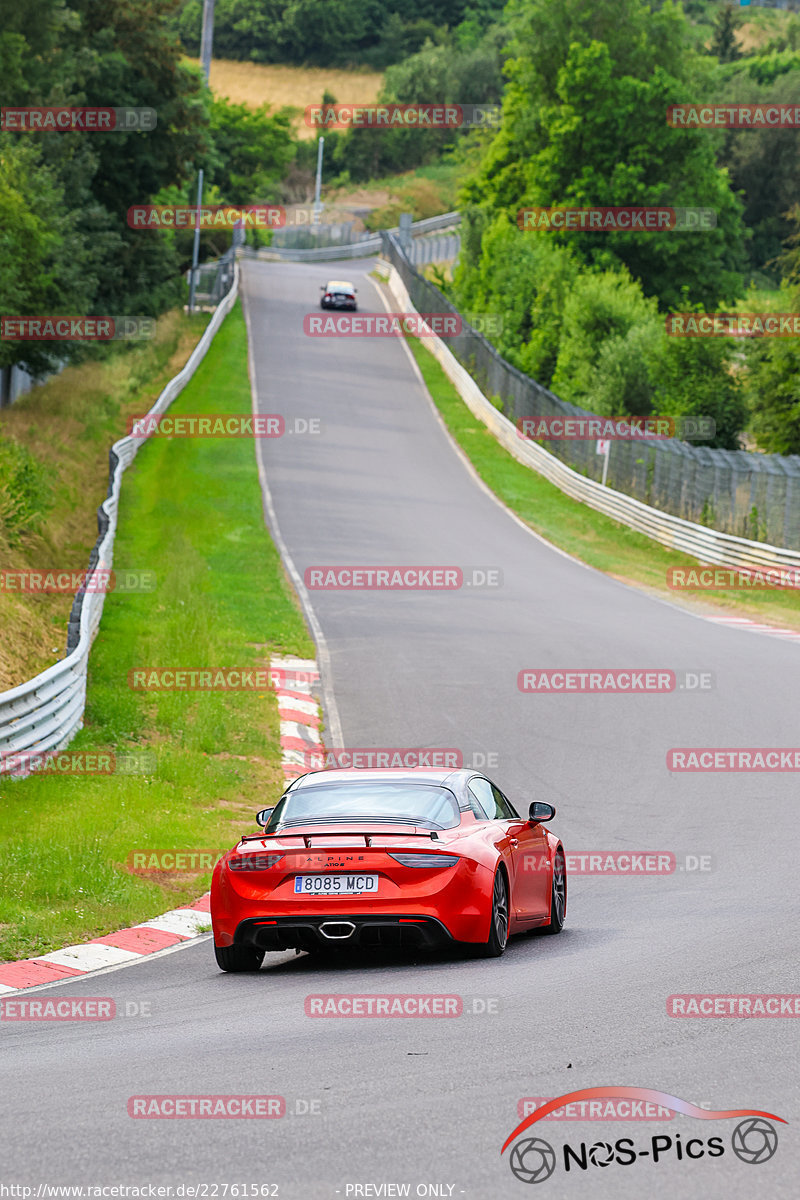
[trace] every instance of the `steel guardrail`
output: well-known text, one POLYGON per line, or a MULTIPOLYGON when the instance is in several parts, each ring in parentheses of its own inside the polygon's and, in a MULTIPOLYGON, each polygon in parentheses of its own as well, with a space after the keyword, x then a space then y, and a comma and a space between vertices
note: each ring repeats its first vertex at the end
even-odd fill
MULTIPOLYGON (((702 563, 745 572, 791 570, 800 569, 800 551, 751 540, 707 527, 657 509, 588 477, 573 469, 535 442, 521 436, 514 423, 492 404, 469 373, 438 336, 426 336, 424 341, 470 410, 514 457, 546 478, 567 495, 658 542, 666 547, 686 553, 702 563)), ((404 282, 394 265, 382 262, 379 267, 387 276, 389 288, 400 312, 416 312, 404 282)))
MULTIPOLYGON (((0 778, 10 772, 15 756, 42 753, 64 748, 81 727, 85 704, 89 653, 100 623, 105 597, 103 589, 90 590, 97 571, 109 571, 112 565, 122 476, 146 438, 125 436, 111 446, 108 494, 98 510, 98 537, 91 554, 84 587, 76 594, 68 625, 66 656, 30 680, 0 694, 0 778)), ((181 371, 167 383, 147 415, 158 415, 164 413, 190 380, 207 352, 215 335, 238 298, 240 271, 237 263, 231 286, 181 371)))

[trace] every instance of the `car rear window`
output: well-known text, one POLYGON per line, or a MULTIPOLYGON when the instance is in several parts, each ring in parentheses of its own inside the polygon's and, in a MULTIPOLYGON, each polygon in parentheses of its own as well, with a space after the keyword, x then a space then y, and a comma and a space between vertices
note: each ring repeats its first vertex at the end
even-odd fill
POLYGON ((343 823, 412 824, 427 829, 455 828, 461 820, 457 800, 449 789, 435 785, 377 781, 363 784, 342 782, 297 788, 284 796, 277 804, 265 830, 269 834, 293 825, 306 824, 343 823))

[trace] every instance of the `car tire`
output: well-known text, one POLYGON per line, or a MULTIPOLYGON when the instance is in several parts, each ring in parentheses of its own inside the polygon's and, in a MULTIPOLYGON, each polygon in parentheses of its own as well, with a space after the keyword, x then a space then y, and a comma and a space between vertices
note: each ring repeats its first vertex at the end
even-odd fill
POLYGON ((265 952, 254 947, 243 945, 233 945, 225 947, 214 946, 216 962, 222 971, 237 973, 258 971, 262 964, 265 952))
POLYGON ((498 867, 494 877, 492 897, 492 905, 489 936, 486 942, 479 946, 479 957, 500 957, 504 952, 507 944, 509 923, 510 903, 508 883, 504 871, 498 867))
POLYGON ((551 918, 549 923, 543 927, 543 932, 554 935, 560 933, 564 925, 566 912, 567 892, 566 867, 563 851, 558 849, 554 858, 551 888, 551 918))

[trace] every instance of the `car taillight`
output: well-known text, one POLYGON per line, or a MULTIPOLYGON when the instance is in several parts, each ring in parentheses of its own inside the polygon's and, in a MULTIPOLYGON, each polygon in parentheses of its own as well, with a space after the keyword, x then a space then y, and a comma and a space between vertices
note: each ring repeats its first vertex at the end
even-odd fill
POLYGON ((284 854, 274 854, 252 853, 233 857, 228 860, 228 865, 231 870, 238 871, 247 871, 271 869, 277 866, 284 858, 284 854))
POLYGON ((330 293, 326 293, 323 299, 330 300, 332 299, 332 295, 330 293))
POLYGON ((439 868, 450 867, 459 861, 459 856, 443 854, 409 853, 390 853, 391 857, 404 866, 420 868, 439 868))

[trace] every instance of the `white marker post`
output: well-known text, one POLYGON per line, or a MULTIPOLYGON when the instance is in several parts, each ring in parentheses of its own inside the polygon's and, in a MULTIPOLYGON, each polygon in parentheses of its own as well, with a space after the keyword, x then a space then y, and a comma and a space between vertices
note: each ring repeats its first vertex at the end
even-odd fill
POLYGON ((596 454, 605 456, 602 474, 602 485, 606 486, 608 470, 610 450, 610 439, 598 439, 596 445, 596 454))

